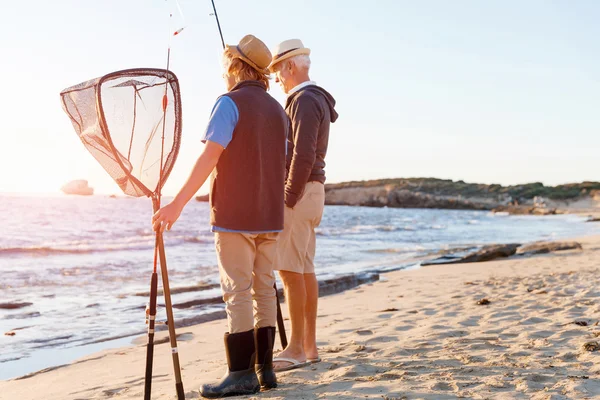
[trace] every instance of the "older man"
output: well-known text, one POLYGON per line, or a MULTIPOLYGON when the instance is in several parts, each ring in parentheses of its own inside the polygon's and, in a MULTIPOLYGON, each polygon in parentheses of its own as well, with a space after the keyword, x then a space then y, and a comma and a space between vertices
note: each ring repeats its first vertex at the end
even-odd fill
POLYGON ((153 217, 155 229, 169 229, 178 218, 183 208, 212 172, 210 200, 212 230, 215 234, 215 242, 223 296, 226 306, 229 330, 224 336, 228 372, 218 383, 202 385, 200 393, 207 398, 252 394, 263 388, 267 389, 277 387, 272 361, 276 316, 273 264, 276 253, 277 236, 283 227, 286 136, 289 128, 289 120, 281 105, 267 93, 269 86, 269 72, 267 68, 271 60, 271 53, 263 42, 251 35, 247 35, 236 45, 227 45, 223 56, 225 81, 229 92, 218 98, 202 141, 207 143, 188 180, 172 202, 159 210, 153 217))
POLYGON ((284 371, 320 361, 316 344, 316 326, 318 295, 318 284, 315 273, 314 261, 316 246, 315 228, 320 224, 324 208, 325 157, 327 152, 330 124, 339 117, 334 109, 335 100, 326 90, 318 86, 309 78, 310 60, 310 49, 306 48, 300 40, 293 39, 282 42, 275 50, 273 59, 269 67, 276 75, 276 80, 287 95, 286 111, 291 120, 292 130, 288 136, 287 175, 285 190, 284 230, 278 240, 278 252, 275 265, 283 281, 291 320, 291 336, 288 346, 274 360, 275 371, 284 371))

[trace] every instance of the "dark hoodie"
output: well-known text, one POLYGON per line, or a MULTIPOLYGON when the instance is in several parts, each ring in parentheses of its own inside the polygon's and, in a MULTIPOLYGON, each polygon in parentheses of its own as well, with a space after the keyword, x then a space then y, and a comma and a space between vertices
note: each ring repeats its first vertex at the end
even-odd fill
POLYGON ((307 183, 313 181, 324 183, 326 179, 325 174, 325 157, 327 152, 330 124, 337 120, 338 114, 335 110, 335 99, 324 89, 315 85, 308 85, 288 97, 285 109, 291 121, 291 128, 288 140, 287 165, 288 174, 285 191, 285 204, 289 207, 294 207, 301 196, 307 183))

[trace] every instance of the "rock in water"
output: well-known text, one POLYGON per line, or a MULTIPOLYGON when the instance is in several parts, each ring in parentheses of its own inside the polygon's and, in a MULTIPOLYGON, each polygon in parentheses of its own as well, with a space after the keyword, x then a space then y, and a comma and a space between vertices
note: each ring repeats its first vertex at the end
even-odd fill
POLYGON ((195 197, 196 201, 203 202, 208 202, 209 200, 209 196, 207 193, 206 195, 202 195, 198 196, 195 197))
POLYGON ((75 180, 68 183, 61 187, 61 192, 62 190, 65 194, 82 195, 93 195, 94 189, 88 186, 88 180, 75 180))

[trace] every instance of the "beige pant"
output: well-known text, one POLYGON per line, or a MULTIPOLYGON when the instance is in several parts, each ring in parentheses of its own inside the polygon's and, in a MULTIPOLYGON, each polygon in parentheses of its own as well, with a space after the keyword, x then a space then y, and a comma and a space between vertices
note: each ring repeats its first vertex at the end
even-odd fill
POLYGON ((316 249, 316 234, 315 229, 320 225, 324 209, 325 196, 324 185, 318 182, 308 182, 305 188, 303 195, 293 209, 285 207, 284 222, 284 229, 279 238, 277 248, 277 255, 274 267, 275 270, 309 274, 315 272, 314 261, 316 249))
POLYGON ((273 263, 276 252, 276 244, 278 233, 255 234, 215 232, 215 240, 223 297, 225 302, 229 328, 229 333, 236 333, 245 332, 256 327, 262 327, 275 326, 277 314, 276 307, 276 296, 274 288, 275 277, 273 271, 273 263))

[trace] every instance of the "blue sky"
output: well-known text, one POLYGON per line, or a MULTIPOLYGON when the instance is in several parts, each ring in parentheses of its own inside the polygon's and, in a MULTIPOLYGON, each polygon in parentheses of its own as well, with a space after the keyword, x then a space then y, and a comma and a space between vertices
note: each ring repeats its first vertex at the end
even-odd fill
MULTIPOLYGON (((391 1, 270 1, 216 0, 226 42, 234 43, 250 32, 272 47, 282 40, 299 37, 312 51, 312 78, 336 96, 340 120, 332 127, 327 172, 329 182, 390 177, 435 177, 478 182, 509 184, 538 181, 550 184, 600 179, 598 152, 600 145, 600 3, 593 1, 391 1)), ((81 145, 60 105, 58 93, 64 88, 115 70, 144 66, 164 67, 169 28, 169 11, 174 11, 173 26, 182 24, 173 0, 93 0, 14 1, 4 3, 0 19, 2 95, 0 102, 3 118, 0 151, 0 192, 53 192, 70 179, 84 178, 101 193, 119 193, 119 189, 81 145)), ((181 153, 165 191, 174 194, 185 180, 202 146, 199 140, 215 99, 224 91, 220 61, 221 47, 209 0, 180 0, 187 28, 172 43, 172 69, 179 77, 182 90, 184 127, 181 153)), ((275 83, 270 93, 283 102, 285 97, 275 83)))

